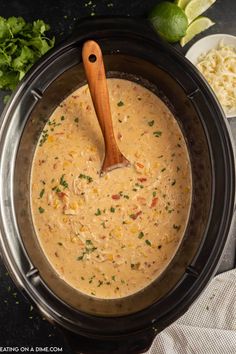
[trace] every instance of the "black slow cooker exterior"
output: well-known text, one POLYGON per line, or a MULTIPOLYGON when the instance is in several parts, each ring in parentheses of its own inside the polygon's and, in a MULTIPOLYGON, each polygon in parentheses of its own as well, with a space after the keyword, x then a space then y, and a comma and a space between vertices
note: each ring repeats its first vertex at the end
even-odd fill
POLYGON ((183 314, 200 293, 215 272, 226 241, 231 222, 234 204, 235 178, 233 149, 224 116, 214 95, 195 69, 184 57, 156 36, 149 26, 134 19, 114 18, 96 19, 83 22, 76 34, 66 42, 53 50, 32 69, 18 87, 14 95, 3 112, 0 135, 0 207, 1 249, 4 261, 14 281, 48 319, 59 326, 75 349, 81 353, 140 353, 148 349, 155 335, 183 314), (87 39, 97 40, 102 48, 108 76, 122 77, 138 82, 147 87, 161 97, 175 114, 186 140, 190 156, 193 182, 193 196, 188 225, 183 241, 175 257, 160 277, 144 290, 126 298, 114 300, 105 300, 93 299, 78 292, 59 278, 43 254, 37 240, 33 226, 29 199, 30 169, 36 143, 45 123, 56 106, 69 94, 86 82, 81 59, 81 47, 87 39))

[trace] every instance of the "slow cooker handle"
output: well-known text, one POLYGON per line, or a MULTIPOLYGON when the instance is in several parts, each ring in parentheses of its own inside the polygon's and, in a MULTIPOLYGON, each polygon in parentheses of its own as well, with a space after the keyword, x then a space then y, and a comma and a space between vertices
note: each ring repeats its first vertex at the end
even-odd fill
POLYGON ((145 353, 150 347, 154 339, 155 335, 152 331, 130 336, 119 340, 100 340, 92 338, 85 337, 66 330, 62 329, 64 335, 67 342, 76 354, 138 354, 145 353))

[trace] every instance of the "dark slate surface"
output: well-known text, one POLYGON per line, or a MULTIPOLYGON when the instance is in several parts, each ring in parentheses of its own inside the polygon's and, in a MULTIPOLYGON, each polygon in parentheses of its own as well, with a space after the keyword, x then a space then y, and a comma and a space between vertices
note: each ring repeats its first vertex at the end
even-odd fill
MULTIPOLYGON (((159 0, 129 0, 104 0, 100 1, 58 0, 39 0, 35 1, 27 0, 12 0, 10 1, 2 0, 0 4, 0 16, 8 17, 11 16, 23 16, 26 20, 31 21, 40 18, 51 25, 51 32, 55 35, 58 42, 67 37, 79 26, 80 19, 91 16, 108 15, 119 15, 141 17, 145 17, 148 12, 159 0)), ((23 346, 42 347, 53 346, 62 347, 63 353, 70 354, 71 350, 64 341, 60 332, 53 326, 40 316, 37 312, 16 288, 8 275, 4 266, 0 260, 0 346, 14 346, 23 347, 23 346)), ((216 25, 203 34, 196 37, 186 48, 182 49, 177 45, 176 48, 184 53, 196 40, 207 34, 216 33, 227 33, 236 35, 236 27, 235 23, 236 11, 236 0, 217 0, 216 4, 207 11, 206 15, 212 18, 216 23, 216 25)), ((223 271, 234 267, 235 251, 235 247, 236 223, 234 222, 230 235, 228 245, 224 253, 219 271, 223 271)), ((236 120, 231 118, 230 122, 231 130, 236 140, 236 120)), ((1 100, 5 93, 0 92, 0 113, 3 108, 3 104, 1 100)))

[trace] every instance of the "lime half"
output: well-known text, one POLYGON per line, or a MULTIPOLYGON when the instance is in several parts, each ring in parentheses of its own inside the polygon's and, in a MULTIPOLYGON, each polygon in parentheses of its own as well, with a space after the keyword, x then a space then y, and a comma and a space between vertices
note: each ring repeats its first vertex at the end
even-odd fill
POLYGON ((215 3, 216 0, 191 0, 186 6, 184 10, 184 11, 187 16, 189 23, 190 23, 196 18, 208 9, 211 5, 215 3))
POLYGON ((213 25, 214 25, 214 21, 213 23, 209 18, 205 17, 200 17, 198 18, 190 24, 187 30, 186 34, 180 41, 181 46, 183 46, 187 43, 194 37, 198 34, 204 31, 213 25))
POLYGON ((152 10, 149 16, 149 19, 160 36, 167 40, 168 42, 173 43, 178 41, 185 35, 188 25, 188 21, 187 17, 182 9, 175 4, 170 2, 163 2, 156 5, 152 10))
POLYGON ((178 6, 182 9, 184 10, 186 6, 190 1, 191 0, 177 0, 176 2, 177 6, 178 6))

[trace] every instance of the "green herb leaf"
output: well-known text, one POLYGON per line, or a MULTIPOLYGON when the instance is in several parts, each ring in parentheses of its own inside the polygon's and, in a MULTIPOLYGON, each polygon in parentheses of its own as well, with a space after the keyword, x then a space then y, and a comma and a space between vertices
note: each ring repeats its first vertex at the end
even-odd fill
POLYGON ((149 240, 145 240, 145 243, 149 246, 151 246, 151 242, 149 240))
POLYGON ((174 179, 171 184, 173 186, 176 184, 176 180, 174 179))
POLYGON ((153 132, 153 135, 156 137, 160 137, 162 134, 162 132, 160 131, 157 131, 153 132))
POLYGON ((44 194, 45 190, 46 189, 42 189, 39 195, 40 198, 42 198, 44 194))
POLYGON ((119 101, 117 104, 118 107, 124 106, 124 102, 123 101, 119 101))
POLYGON ((86 241, 86 245, 93 245, 92 241, 89 239, 87 240, 86 241))
POLYGON ((181 226, 182 225, 179 225, 173 224, 173 228, 178 231, 180 230, 181 226))
POLYGON ((45 209, 40 206, 38 209, 41 214, 44 213, 45 209))
POLYGON ((68 184, 64 178, 65 174, 63 174, 60 179, 60 185, 61 185, 65 188, 63 189, 68 188, 68 184))
POLYGON ((150 121, 149 120, 148 124, 151 128, 154 124, 154 120, 150 121))
POLYGON ((45 36, 45 32, 49 30, 49 26, 41 20, 34 21, 33 23, 26 23, 22 17, 11 17, 7 19, 0 16, 0 89, 8 89, 13 90, 26 73, 35 62, 50 49, 54 46, 54 38, 51 40, 45 36))
POLYGON ((98 208, 96 213, 94 214, 97 216, 101 215, 101 210, 98 208))
POLYGON ((39 145, 40 147, 43 146, 43 145, 46 141, 48 137, 48 130, 43 130, 42 134, 41 135, 40 142, 39 140, 39 145))
POLYGON ((144 233, 141 231, 138 236, 139 239, 142 239, 144 237, 144 233))
POLYGON ((80 174, 79 177, 81 179, 87 179, 88 183, 91 183, 93 180, 93 178, 89 176, 82 174, 80 174))
POLYGON ((110 212, 115 213, 115 209, 116 208, 112 207, 110 208, 110 212))

